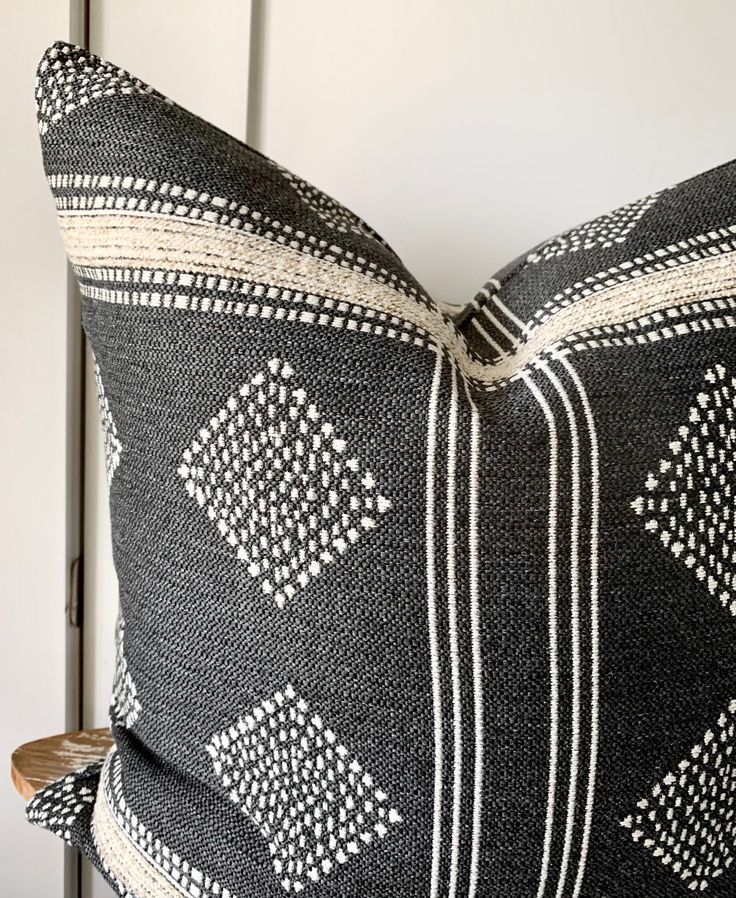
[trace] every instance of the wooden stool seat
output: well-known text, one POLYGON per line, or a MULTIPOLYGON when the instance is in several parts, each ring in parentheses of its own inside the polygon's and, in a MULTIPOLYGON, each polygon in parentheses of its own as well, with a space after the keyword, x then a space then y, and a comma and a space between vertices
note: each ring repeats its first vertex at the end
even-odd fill
POLYGON ((11 760, 11 776, 16 789, 26 801, 30 800, 37 791, 64 776, 87 765, 104 759, 113 743, 113 739, 109 729, 89 729, 76 732, 61 734, 26 743, 14 751, 11 760))

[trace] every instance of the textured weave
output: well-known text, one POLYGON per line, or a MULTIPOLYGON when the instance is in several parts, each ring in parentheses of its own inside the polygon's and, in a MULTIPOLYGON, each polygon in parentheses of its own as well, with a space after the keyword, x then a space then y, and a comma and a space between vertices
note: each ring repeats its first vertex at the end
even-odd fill
POLYGON ((693 891, 729 897, 736 893, 735 491, 736 487, 736 165, 723 166, 552 238, 501 271, 455 319, 433 301, 371 227, 306 182, 170 102, 131 75, 77 48, 57 43, 41 60, 37 92, 44 161, 68 254, 82 290, 84 326, 95 358, 121 608, 111 718, 116 746, 104 765, 83 770, 38 793, 27 815, 86 852, 119 892, 142 898, 266 898, 301 892, 333 898, 670 898, 693 891))

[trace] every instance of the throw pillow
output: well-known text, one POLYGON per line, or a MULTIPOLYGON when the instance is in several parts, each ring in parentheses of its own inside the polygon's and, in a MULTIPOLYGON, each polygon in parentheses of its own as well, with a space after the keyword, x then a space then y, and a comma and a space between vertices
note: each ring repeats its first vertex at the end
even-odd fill
POLYGON ((82 292, 84 324, 96 365, 121 608, 111 720, 116 746, 104 764, 75 773, 33 798, 28 816, 84 850, 122 895, 272 898, 291 892, 337 897, 670 898, 693 891, 732 897, 736 888, 736 609, 734 507, 736 447, 736 165, 728 164, 554 237, 503 270, 456 316, 431 299, 384 240, 359 217, 284 168, 172 103, 133 76, 81 49, 56 43, 40 62, 37 96, 44 162, 63 238, 82 292))

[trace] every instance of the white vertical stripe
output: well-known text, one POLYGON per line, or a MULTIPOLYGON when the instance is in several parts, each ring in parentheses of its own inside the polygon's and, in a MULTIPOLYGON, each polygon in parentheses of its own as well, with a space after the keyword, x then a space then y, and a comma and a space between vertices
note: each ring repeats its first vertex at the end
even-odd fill
POLYGON ((524 322, 507 307, 497 295, 494 295, 494 302, 505 316, 522 331, 524 330, 525 326, 524 322))
POLYGON ((448 898, 454 898, 457 888, 458 866, 460 843, 460 820, 462 797, 462 713, 457 622, 457 601, 455 553, 455 494, 458 397, 456 367, 452 366, 452 388, 448 424, 447 487, 447 575, 448 597, 448 630, 452 683, 454 738, 454 775, 451 850, 448 898))
POLYGON ((598 597, 598 540, 599 518, 599 454, 596 428, 589 400, 583 384, 574 368, 564 357, 559 356, 559 360, 568 372, 576 387, 582 402, 590 440, 591 464, 590 585, 591 666, 591 708, 590 761, 582 842, 577 874, 572 898, 578 898, 584 878, 590 835, 595 794, 599 729, 599 620, 598 597))
POLYGON ((490 310, 489 306, 487 304, 483 309, 483 313, 494 326, 508 339, 512 346, 516 346, 518 343, 518 338, 507 329, 503 324, 490 310))
POLYGON ((537 898, 543 898, 549 872, 556 795, 559 727, 559 665, 557 623, 557 554, 558 472, 558 433, 553 413, 547 401, 528 373, 523 373, 522 377, 542 410, 547 423, 550 444, 549 471, 548 575, 550 686, 550 745, 547 804, 543 850, 537 898))
POLYGON ((475 752, 474 763, 474 789, 469 888, 468 893, 469 898, 475 898, 477 889, 483 800, 484 721, 481 644, 480 639, 478 520, 478 478, 480 437, 479 414, 470 396, 471 408, 470 468, 469 475, 469 585, 474 707, 475 752))
POLYGON ((441 844, 443 755, 442 706, 437 625, 436 594, 435 543, 435 488, 438 399, 443 358, 439 349, 429 399, 427 433, 426 506, 426 559, 427 581, 427 607, 434 721, 434 750, 435 754, 432 853, 430 889, 430 898, 435 898, 438 894, 441 844))
POLYGON ((480 323, 477 316, 476 316, 471 319, 471 323, 482 337, 498 354, 502 356, 506 354, 500 345, 495 341, 493 339, 487 331, 480 323))
POLYGON ((572 677, 571 743, 570 770, 565 831, 556 898, 562 898, 569 866, 574 826, 577 795, 580 746, 580 651, 579 586, 579 530, 580 508, 580 453, 578 433, 574 412, 568 394, 560 381, 547 364, 542 362, 540 366, 560 396, 568 419, 571 438, 571 491, 572 495, 570 571, 571 591, 571 635, 572 677))

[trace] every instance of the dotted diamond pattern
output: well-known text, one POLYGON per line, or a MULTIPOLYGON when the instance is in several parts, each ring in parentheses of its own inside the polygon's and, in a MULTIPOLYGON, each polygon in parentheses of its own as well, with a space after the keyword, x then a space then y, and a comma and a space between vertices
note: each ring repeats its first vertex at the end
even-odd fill
POLYGON ((734 414, 736 407, 736 380, 728 376, 723 365, 716 365, 705 374, 705 387, 689 411, 687 422, 679 428, 669 446, 669 452, 647 476, 644 493, 632 502, 633 510, 644 519, 646 531, 659 535, 661 541, 732 614, 736 615, 736 601, 733 584, 736 543, 734 528, 734 467, 736 460, 736 431, 734 427, 734 414))
POLYGON ((117 95, 146 94, 161 96, 150 87, 127 72, 86 52, 80 48, 67 45, 60 45, 49 49, 40 65, 36 81, 36 107, 40 133, 45 135, 50 127, 74 110, 102 97, 117 95))
POLYGON ((109 486, 120 463, 122 445, 118 437, 117 428, 109 407, 109 403, 105 391, 99 367, 95 360, 94 370, 98 403, 103 436, 107 481, 109 486))
POLYGON ((690 754, 653 786, 649 794, 638 802, 635 813, 625 818, 620 824, 629 831, 634 841, 648 850, 693 890, 702 891, 732 865, 736 848, 736 766, 734 756, 736 724, 736 701, 732 701, 713 729, 706 732, 701 742, 693 748, 690 754))
POLYGON ((347 443, 295 383, 291 366, 273 358, 265 370, 257 373, 212 416, 185 451, 179 471, 188 492, 204 510, 263 591, 281 608, 359 540, 360 535, 376 527, 378 517, 389 509, 391 502, 379 493, 374 477, 349 450, 347 443))
POLYGON ((286 892, 300 892, 308 885, 318 882, 369 846, 383 839, 392 827, 401 822, 400 814, 389 805, 387 795, 376 784, 371 775, 290 685, 214 736, 207 747, 216 774, 232 801, 251 819, 267 842, 274 870, 286 892))
POLYGON ((660 191, 628 204, 557 236, 546 243, 528 257, 528 262, 536 263, 561 257, 571 253, 597 248, 608 248, 624 242, 629 234, 659 197, 660 191))
POLYGON ((34 824, 49 830, 66 841, 71 842, 71 828, 79 815, 87 805, 95 804, 95 793, 75 772, 68 775, 37 792, 28 804, 26 811, 27 819, 34 824))

